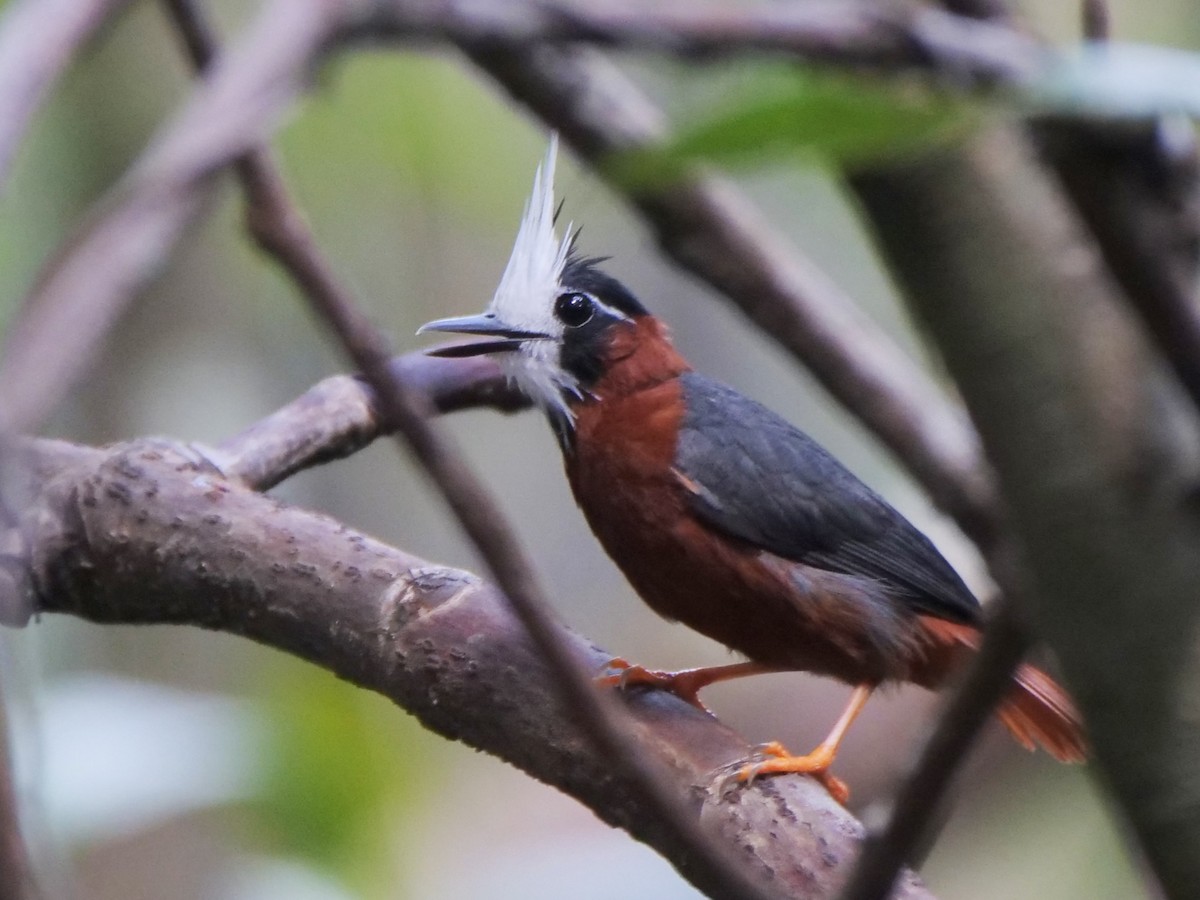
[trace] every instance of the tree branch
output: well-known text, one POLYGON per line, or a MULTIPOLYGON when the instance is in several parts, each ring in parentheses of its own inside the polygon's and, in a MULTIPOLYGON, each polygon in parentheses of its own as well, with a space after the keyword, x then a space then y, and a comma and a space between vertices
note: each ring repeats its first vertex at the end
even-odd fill
POLYGON ((214 173, 246 150, 274 124, 299 91, 306 72, 339 20, 342 4, 333 0, 278 0, 267 8, 236 50, 152 144, 126 176, 92 212, 73 237, 46 266, 7 333, 0 368, 0 431, 15 433, 36 431, 92 362, 113 324, 147 281, 157 272, 184 230, 203 207, 214 173))
MULTIPOLYGON (((312 661, 358 685, 383 693, 435 731, 504 758, 534 776, 578 798, 604 819, 654 847, 683 870, 697 874, 673 827, 645 803, 642 792, 585 738, 577 710, 563 704, 546 661, 497 591, 467 574, 428 563, 366 537, 329 518, 282 505, 226 478, 191 451, 159 441, 144 441, 99 451, 39 440, 25 445, 26 461, 37 476, 21 524, 33 553, 29 569, 40 609, 105 622, 190 624, 245 636, 312 661)), ((767 779, 724 798, 720 793, 725 768, 751 751, 744 740, 672 695, 654 691, 627 694, 632 745, 703 824, 736 851, 746 870, 769 883, 772 897, 833 897, 855 853, 861 828, 815 781, 798 775, 767 779)), ((577 666, 591 670, 608 660, 606 653, 556 625, 577 666)), ((897 896, 914 900, 929 896, 909 874, 897 896)), ((733 896, 697 879, 716 896, 733 896)))
MULTIPOLYGON (((218 453, 231 461, 222 467, 226 474, 257 490, 266 490, 303 469, 353 455, 387 432, 390 424, 380 417, 376 392, 360 377, 341 375, 326 379, 284 408, 219 445, 218 453)), ((422 352, 403 355, 389 365, 413 391, 423 394, 428 404, 439 413, 486 406, 505 412, 527 409, 531 402, 508 381, 494 361, 483 356, 450 361, 431 357, 422 352)))
POLYGON ((1037 74, 1050 56, 1042 44, 1015 30, 938 11, 921 4, 900 1, 882 5, 813 0, 801 4, 744 6, 731 9, 728 5, 678 0, 648 4, 617 0, 588 3, 498 3, 493 0, 464 0, 419 6, 402 0, 375 0, 372 11, 347 32, 347 37, 437 38, 470 47, 578 42, 651 50, 705 59, 748 53, 774 53, 811 62, 891 72, 904 70, 953 75, 957 83, 1018 85, 1037 74))
MULTIPOLYGON (((712 177, 689 176, 671 184, 632 190, 625 184, 612 185, 632 202, 657 234, 661 247, 671 258, 727 295, 749 319, 803 362, 829 392, 869 427, 899 458, 930 495, 976 542, 985 547, 996 537, 997 517, 993 485, 970 423, 929 377, 812 262, 768 225, 745 197, 728 183, 712 177)), ((520 49, 491 45, 469 47, 472 58, 538 115, 561 132, 601 175, 614 154, 654 145, 666 136, 661 113, 621 74, 597 57, 546 47, 520 49)))
MULTIPOLYGON (((954 779, 973 744, 1011 684, 1013 673, 1033 643, 1009 596, 1004 601, 995 605, 982 645, 936 723, 911 772, 904 778, 892 804, 891 813, 884 828, 867 836, 862 853, 839 900, 887 900, 907 865, 918 865, 921 854, 934 843, 954 779)), ((1007 581, 1017 577, 1014 571, 1007 581)))
POLYGON ((1190 125, 1169 120, 1129 123, 1124 127, 1044 119, 1034 124, 1033 133, 1045 158, 1052 165, 1066 193, 1095 238, 1107 264, 1196 406, 1200 410, 1200 311, 1197 307, 1197 277, 1200 272, 1200 169, 1196 141, 1190 125))
MULTIPOLYGON (((252 235, 294 280, 314 311, 334 333, 375 392, 378 410, 438 489, 482 557, 502 593, 550 667, 552 684, 563 702, 575 711, 589 740, 618 776, 632 783, 641 793, 642 801, 669 829, 668 841, 678 845, 687 864, 683 874, 720 896, 753 898, 763 896, 759 880, 746 875, 662 784, 659 772, 645 766, 632 749, 626 726, 610 697, 600 695, 592 682, 596 668, 579 669, 555 622, 533 566, 493 498, 445 433, 429 420, 427 399, 404 380, 402 368, 388 365, 392 354, 382 333, 369 322, 323 256, 267 147, 252 148, 234 163, 247 201, 247 217, 252 235)), ((198 70, 215 54, 214 41, 190 0, 170 0, 170 7, 198 70)))
POLYGON ((1200 693, 1200 658, 1195 643, 1200 575, 1194 500, 1198 469, 1197 419, 1172 382, 1168 384, 1082 226, 1018 135, 996 132, 959 151, 855 182, 889 256, 957 378, 1000 474, 1021 548, 1038 592, 1030 611, 1060 661, 1068 684, 1085 714, 1098 763, 1170 896, 1189 896, 1200 881, 1197 761, 1200 757, 1200 725, 1187 699, 1200 693))

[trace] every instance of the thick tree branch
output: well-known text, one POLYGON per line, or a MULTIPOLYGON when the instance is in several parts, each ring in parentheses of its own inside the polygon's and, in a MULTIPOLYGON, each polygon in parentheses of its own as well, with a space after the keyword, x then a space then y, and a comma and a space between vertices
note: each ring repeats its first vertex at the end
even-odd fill
MULTIPOLYGON (((1015 666, 1030 646, 1028 633, 1014 617, 1014 604, 1000 603, 978 658, 952 695, 911 776, 904 781, 886 830, 869 838, 842 900, 885 896, 907 860, 932 838, 928 831, 960 761, 988 719, 1015 666)), ((322 382, 290 404, 219 446, 225 472, 260 490, 275 484, 296 471, 351 454, 381 434, 386 427, 374 410, 374 393, 359 378, 338 375, 322 382)), ((484 406, 506 411, 525 406, 525 401, 507 387, 495 367, 478 359, 442 360, 414 353, 395 361, 440 411, 484 406)), ((1019 568, 1007 554, 995 553, 991 563, 1003 570, 1001 581, 1010 585, 1020 583, 1019 568)))
MULTIPOLYGON (((586 803, 602 818, 652 845, 685 871, 694 871, 674 830, 644 802, 644 795, 586 740, 576 711, 562 703, 552 672, 498 592, 465 573, 433 565, 381 544, 323 516, 284 506, 229 480, 190 451, 160 442, 141 442, 98 452, 41 440, 26 447, 38 490, 21 520, 33 552, 31 571, 40 609, 106 622, 191 624, 245 636, 300 656, 392 699, 438 732, 499 756, 586 803)), ((676 698, 659 692, 633 692, 627 697, 633 745, 707 828, 729 843, 752 876, 767 880, 773 897, 834 897, 854 855, 861 828, 815 781, 798 775, 767 779, 724 798, 718 793, 725 767, 750 752, 744 740, 676 698)), ((595 669, 609 658, 601 650, 555 625, 578 666, 595 669)), ((904 899, 929 897, 910 875, 897 894, 904 899)))
POLYGON ((1200 884, 1200 798, 1197 794, 1200 726, 1188 699, 1200 693, 1200 658, 1195 644, 1200 530, 1193 505, 1198 471, 1196 417, 1157 365, 1081 225, 1018 136, 995 132, 966 149, 856 182, 885 248, 954 372, 998 468, 1037 591, 1033 613, 1087 719, 1099 764, 1171 896, 1191 896, 1200 884))
POLYGON ((1047 120, 1036 123, 1033 132, 1046 159, 1051 163, 1066 192, 1095 237, 1106 262, 1196 406, 1200 410, 1200 311, 1198 307, 1197 276, 1200 272, 1200 162, 1192 126, 1176 120, 1129 123, 1125 127, 1047 120))

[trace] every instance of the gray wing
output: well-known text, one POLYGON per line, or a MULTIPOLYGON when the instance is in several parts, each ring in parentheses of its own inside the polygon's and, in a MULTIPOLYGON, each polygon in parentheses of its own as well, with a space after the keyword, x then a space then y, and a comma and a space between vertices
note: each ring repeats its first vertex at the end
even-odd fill
POLYGON ((834 572, 869 578, 916 611, 959 622, 976 624, 980 619, 979 602, 927 537, 808 436, 766 408, 722 384, 691 372, 681 377, 686 407, 676 450, 676 469, 691 489, 689 496, 693 512, 711 527, 792 561, 834 572))

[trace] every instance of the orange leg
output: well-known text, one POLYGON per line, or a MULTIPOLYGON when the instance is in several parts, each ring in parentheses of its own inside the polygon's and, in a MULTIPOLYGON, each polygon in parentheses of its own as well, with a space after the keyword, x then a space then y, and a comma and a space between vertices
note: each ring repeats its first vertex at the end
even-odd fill
POLYGON ((839 803, 845 803, 850 793, 844 783, 828 772, 837 754, 840 745, 850 726, 862 710, 874 689, 872 685, 861 685, 856 687, 847 706, 829 734, 815 749, 805 756, 792 756, 778 743, 767 744, 759 751, 769 758, 745 766, 738 774, 738 780, 747 783, 752 782, 757 776, 786 773, 799 773, 810 774, 819 780, 839 803))
POLYGON ((622 689, 639 685, 653 687, 671 692, 704 712, 709 712, 698 696, 700 690, 712 684, 733 679, 783 670, 753 662, 745 662, 720 666, 695 668, 673 672, 649 670, 620 658, 613 658, 606 667, 607 673, 597 678, 597 684, 622 689))

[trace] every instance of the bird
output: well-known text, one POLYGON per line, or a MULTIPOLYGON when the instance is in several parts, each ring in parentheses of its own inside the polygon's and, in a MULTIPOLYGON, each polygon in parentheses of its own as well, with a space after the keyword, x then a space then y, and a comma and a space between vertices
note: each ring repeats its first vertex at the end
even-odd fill
MULTIPOLYGON (((616 658, 599 680, 607 685, 662 687, 704 710, 698 691, 716 682, 767 672, 800 670, 834 678, 854 687, 849 702, 826 738, 808 755, 792 755, 777 743, 767 744, 737 772, 739 781, 794 771, 814 776, 843 804, 849 796, 847 786, 830 771, 844 737, 870 696, 880 686, 909 682, 936 690, 976 652, 984 622, 982 606, 960 576, 925 535, 807 434, 758 402, 695 371, 672 343, 668 329, 626 286, 602 268, 607 258, 580 255, 572 225, 559 238, 553 191, 558 141, 554 136, 534 180, 508 263, 485 313, 428 322, 418 332, 454 332, 486 338, 426 351, 445 358, 492 354, 514 384, 544 411, 562 452, 567 481, 594 535, 643 600, 659 615, 691 627, 745 657, 744 661, 672 672, 650 670, 616 658)), ((1017 669, 997 714, 1018 742, 1030 750, 1039 744, 1060 761, 1082 761, 1088 753, 1082 721, 1068 693, 1044 672, 1026 663, 1017 669)))

